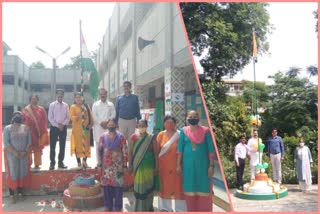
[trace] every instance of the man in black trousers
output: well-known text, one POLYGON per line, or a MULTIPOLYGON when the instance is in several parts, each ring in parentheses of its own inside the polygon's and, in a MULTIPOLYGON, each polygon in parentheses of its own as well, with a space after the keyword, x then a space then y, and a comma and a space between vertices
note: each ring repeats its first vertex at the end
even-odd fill
POLYGON ((63 162, 65 154, 65 148, 67 132, 67 126, 69 123, 69 107, 67 103, 63 102, 64 93, 64 89, 57 89, 56 92, 56 96, 57 100, 51 103, 49 107, 48 118, 49 121, 51 125, 50 130, 50 166, 49 170, 54 170, 55 166, 55 153, 56 143, 59 137, 59 149, 58 164, 58 168, 63 169, 67 169, 67 165, 66 167, 63 162))
POLYGON ((245 160, 247 153, 248 149, 246 144, 245 143, 246 141, 245 136, 240 136, 240 142, 236 145, 235 150, 235 161, 236 167, 237 183, 237 187, 239 190, 243 190, 243 180, 242 182, 243 176, 245 165, 245 160))

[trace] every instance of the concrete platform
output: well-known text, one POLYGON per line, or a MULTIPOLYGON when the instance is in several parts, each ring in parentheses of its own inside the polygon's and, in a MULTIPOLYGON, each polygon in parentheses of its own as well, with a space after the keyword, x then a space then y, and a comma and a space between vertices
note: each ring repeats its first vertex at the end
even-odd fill
POLYGON ((300 191, 298 185, 289 185, 283 184, 288 190, 288 196, 279 199, 271 200, 248 200, 235 197, 236 189, 230 189, 231 198, 234 209, 234 211, 239 212, 318 212, 318 185, 313 185, 312 190, 308 193, 304 193, 300 191))

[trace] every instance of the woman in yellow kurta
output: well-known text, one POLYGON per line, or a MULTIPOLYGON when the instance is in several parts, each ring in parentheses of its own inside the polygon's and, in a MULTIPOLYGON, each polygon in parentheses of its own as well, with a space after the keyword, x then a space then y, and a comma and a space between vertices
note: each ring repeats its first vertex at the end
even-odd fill
POLYGON ((71 105, 70 110, 70 118, 72 122, 71 148, 71 155, 75 154, 77 159, 78 165, 78 167, 81 167, 81 162, 80 158, 83 158, 82 165, 84 168, 88 167, 87 163, 86 162, 87 157, 90 157, 90 130, 92 127, 93 120, 92 117, 91 112, 88 112, 87 109, 82 102, 82 98, 80 93, 76 93, 75 96, 75 104, 71 105), (82 115, 82 110, 84 114, 82 115), (89 121, 91 121, 91 125, 90 123, 89 121))

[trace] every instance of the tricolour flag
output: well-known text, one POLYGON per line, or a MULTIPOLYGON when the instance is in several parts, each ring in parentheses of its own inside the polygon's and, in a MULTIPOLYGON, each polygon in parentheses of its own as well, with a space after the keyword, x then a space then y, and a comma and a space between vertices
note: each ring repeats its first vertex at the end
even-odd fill
POLYGON ((257 50, 256 35, 254 30, 253 33, 253 57, 256 62, 257 60, 257 50))
POLYGON ((81 56, 81 67, 83 72, 88 72, 89 74, 89 92, 93 99, 96 99, 98 96, 99 77, 99 75, 94 64, 92 59, 91 58, 86 45, 82 32, 81 28, 80 30, 80 34, 81 56))

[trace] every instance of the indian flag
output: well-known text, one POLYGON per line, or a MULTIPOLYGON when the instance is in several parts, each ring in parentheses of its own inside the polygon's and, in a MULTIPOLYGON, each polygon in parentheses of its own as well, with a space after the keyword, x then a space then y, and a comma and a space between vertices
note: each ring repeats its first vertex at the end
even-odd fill
MULTIPOLYGON (((82 72, 88 72, 89 76, 89 92, 93 99, 96 99, 98 96, 99 77, 99 75, 93 62, 88 51, 87 46, 84 39, 81 28, 80 30, 81 50, 81 64, 82 72)), ((83 80, 83 76, 81 80, 82 82, 83 80)))
POLYGON ((254 30, 253 32, 253 57, 255 61, 256 63, 257 61, 257 49, 256 34, 254 30))

